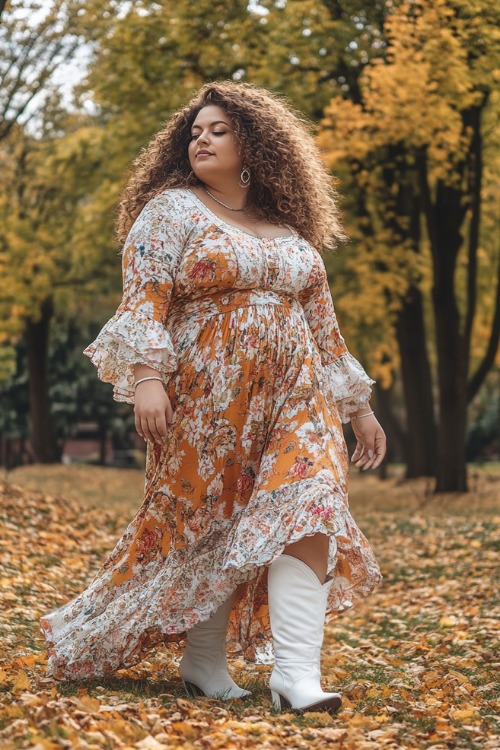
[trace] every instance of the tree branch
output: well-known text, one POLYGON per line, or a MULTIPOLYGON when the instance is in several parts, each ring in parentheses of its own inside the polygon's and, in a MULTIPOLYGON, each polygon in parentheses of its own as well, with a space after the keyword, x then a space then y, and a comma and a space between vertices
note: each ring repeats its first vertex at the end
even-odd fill
POLYGON ((477 254, 479 242, 481 207, 481 192, 483 168, 482 150, 483 146, 481 128, 481 114, 487 100, 487 96, 485 96, 479 106, 471 108, 468 112, 464 113, 464 125, 472 127, 472 135, 468 157, 468 191, 470 198, 470 206, 472 213, 469 227, 468 250, 467 283, 467 302, 463 342, 465 351, 465 361, 468 361, 474 319, 476 311, 477 293, 476 289, 477 283, 477 254))
POLYGON ((427 154, 425 148, 421 148, 417 153, 416 161, 418 173, 419 185, 423 208, 431 250, 433 260, 434 274, 435 279, 438 271, 436 262, 436 258, 439 250, 438 243, 436 216, 435 208, 432 201, 429 184, 427 166, 427 154))
POLYGON ((494 363, 500 340, 500 252, 499 254, 497 276, 497 288, 495 308, 490 338, 486 353, 480 365, 472 377, 471 377, 467 386, 467 401, 469 402, 474 398, 494 363))

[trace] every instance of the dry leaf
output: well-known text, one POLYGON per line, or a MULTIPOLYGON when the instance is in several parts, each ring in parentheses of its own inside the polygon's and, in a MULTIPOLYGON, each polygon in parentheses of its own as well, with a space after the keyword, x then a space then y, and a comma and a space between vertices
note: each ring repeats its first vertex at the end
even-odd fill
MULTIPOLYGON (((7 647, 0 656, 0 683, 5 695, 0 707, 0 746, 48 749, 81 746, 81 750, 161 748, 193 750, 199 744, 208 750, 298 749, 321 750, 334 745, 342 750, 406 750, 411 747, 451 747, 459 736, 462 743, 488 748, 488 737, 494 736, 495 642, 497 624, 489 607, 483 607, 493 596, 492 576, 495 562, 488 554, 495 537, 491 515, 456 511, 454 505, 441 512, 430 504, 423 510, 402 510, 409 486, 380 481, 384 510, 377 509, 377 479, 357 496, 356 479, 351 485, 351 504, 375 550, 385 577, 383 587, 331 622, 325 629, 322 676, 325 686, 343 693, 343 707, 334 717, 318 712, 273 714, 268 686, 269 666, 230 660, 230 669, 239 680, 259 681, 262 686, 248 703, 186 699, 177 671, 179 649, 160 648, 141 663, 97 685, 61 686, 46 675, 45 643, 39 632, 35 613, 45 612, 79 594, 118 538, 121 525, 131 518, 132 507, 108 512, 63 498, 5 485, 0 500, 0 532, 3 543, 2 561, 13 576, 2 575, 0 624, 7 647), (48 543, 60 552, 47 559, 48 543), (78 561, 68 576, 67 558, 78 561), (484 539, 480 547, 470 546, 472 539, 484 539), (387 508, 393 490, 395 510, 387 508)), ((95 479, 95 467, 88 467, 88 481, 78 480, 87 492, 95 479)), ((114 470, 106 470, 106 484, 95 488, 96 497, 113 482, 114 470)))
POLYGON ((29 679, 26 673, 22 669, 17 675, 14 681, 13 687, 12 688, 13 692, 29 690, 31 686, 29 679))

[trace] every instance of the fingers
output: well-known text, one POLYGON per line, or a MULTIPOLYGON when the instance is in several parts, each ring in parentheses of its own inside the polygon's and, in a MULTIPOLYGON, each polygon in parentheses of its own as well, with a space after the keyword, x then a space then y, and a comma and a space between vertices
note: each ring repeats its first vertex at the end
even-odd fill
POLYGON ((168 425, 172 423, 173 419, 173 411, 169 402, 164 413, 159 415, 151 414, 140 416, 136 413, 135 418, 135 426, 138 433, 142 437, 147 441, 154 442, 162 444, 167 436, 168 432, 168 425))
POLYGON ((366 456, 366 461, 363 463, 361 468, 364 470, 371 468, 375 468, 375 462, 381 457, 372 449, 368 449, 366 456))
POLYGON ((373 445, 368 444, 364 446, 359 442, 353 455, 351 461, 355 462, 357 467, 363 469, 361 470, 375 469, 381 464, 386 452, 386 442, 385 433, 378 431, 375 435, 373 445))
POLYGON ((158 398, 158 394, 153 393, 152 397, 143 391, 141 395, 141 399, 137 399, 135 403, 135 428, 141 437, 149 442, 163 445, 168 433, 168 427, 173 421, 174 416, 172 406, 166 393, 163 393, 161 399, 158 398))
POLYGON ((156 425, 154 417, 141 417, 141 427, 143 435, 146 440, 150 442, 156 442, 157 439, 156 434, 156 425))
POLYGON ((359 456, 355 460, 353 454, 353 457, 356 467, 362 468, 371 457, 373 455, 373 451, 364 446, 359 456))
POLYGON ((379 456, 379 454, 375 452, 373 448, 365 448, 359 460, 355 463, 356 467, 365 470, 369 468, 375 468, 374 462, 380 458, 381 461, 384 456, 379 456))
POLYGON ((361 442, 358 440, 355 450, 351 458, 351 462, 354 462, 361 458, 363 454, 364 448, 361 442))
MULTIPOLYGON (((137 431, 146 441, 159 443, 162 442, 162 438, 161 434, 158 429, 155 417, 141 417, 139 420, 139 426, 137 429, 137 431)), ((137 425, 137 419, 136 421, 136 427, 137 425)))

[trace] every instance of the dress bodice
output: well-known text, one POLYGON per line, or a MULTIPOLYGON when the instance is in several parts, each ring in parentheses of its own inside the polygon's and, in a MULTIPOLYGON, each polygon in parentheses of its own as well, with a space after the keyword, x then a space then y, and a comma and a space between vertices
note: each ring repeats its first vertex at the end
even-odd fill
POLYGON ((114 398, 134 403, 134 364, 146 364, 159 372, 166 381, 178 370, 180 353, 182 359, 205 324, 201 319, 252 307, 265 337, 267 322, 281 312, 274 308, 279 305, 291 314, 284 334, 289 346, 299 327, 316 351, 323 370, 321 377, 333 390, 343 421, 348 421, 348 415, 368 399, 373 381, 349 352, 338 326, 324 263, 320 253, 295 231, 276 238, 258 238, 215 215, 189 188, 165 189, 146 204, 130 230, 123 252, 123 298, 115 314, 85 351, 97 367, 101 379, 114 383, 114 398))
POLYGON ((173 296, 179 300, 194 299, 208 295, 213 291, 219 293, 236 289, 269 291, 279 294, 297 296, 308 289, 312 291, 322 280, 325 274, 324 265, 320 254, 294 230, 287 236, 271 238, 258 238, 223 220, 215 214, 191 191, 184 189, 176 192, 184 212, 186 241, 178 264, 173 296))

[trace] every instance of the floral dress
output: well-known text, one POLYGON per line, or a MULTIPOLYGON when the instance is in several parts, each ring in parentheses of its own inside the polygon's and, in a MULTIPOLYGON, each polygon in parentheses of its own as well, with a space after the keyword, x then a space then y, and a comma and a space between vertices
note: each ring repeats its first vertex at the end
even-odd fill
POLYGON ((268 662, 272 656, 267 597, 267 566, 291 543, 318 532, 329 536, 329 573, 334 579, 328 599, 327 619, 331 619, 373 590, 382 577, 370 545, 350 514, 347 495, 349 459, 341 425, 370 399, 373 381, 349 351, 339 330, 321 254, 292 229, 288 236, 260 239, 218 218, 190 189, 167 189, 148 202, 130 230, 123 252, 123 299, 117 311, 86 351, 102 380, 113 383, 115 400, 134 403, 134 362, 149 365, 160 372, 173 408, 173 418, 163 445, 148 443, 143 504, 85 591, 68 603, 39 619, 48 644, 48 674, 59 680, 91 678, 139 663, 155 647, 184 639, 187 630, 209 617, 241 583, 228 631, 228 652, 241 653, 249 660, 268 662))

